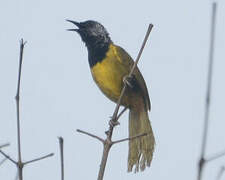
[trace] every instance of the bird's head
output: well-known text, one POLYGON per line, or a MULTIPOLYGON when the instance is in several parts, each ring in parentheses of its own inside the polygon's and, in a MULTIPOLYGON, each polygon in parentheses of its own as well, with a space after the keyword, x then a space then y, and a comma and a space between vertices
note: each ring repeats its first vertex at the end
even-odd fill
POLYGON ((98 46, 105 46, 103 45, 108 44, 112 41, 111 40, 107 31, 104 27, 104 26, 97 22, 92 20, 90 20, 82 22, 78 22, 70 20, 67 20, 67 21, 72 23, 78 27, 75 29, 67 29, 70 31, 74 31, 78 33, 81 37, 81 38, 88 48, 92 48, 98 46))

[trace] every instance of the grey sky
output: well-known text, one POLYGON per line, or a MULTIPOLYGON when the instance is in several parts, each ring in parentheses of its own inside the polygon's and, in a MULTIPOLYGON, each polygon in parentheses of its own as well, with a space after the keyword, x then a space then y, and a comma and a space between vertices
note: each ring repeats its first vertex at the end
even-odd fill
MULTIPOLYGON (((80 21, 91 19, 99 21, 107 28, 113 41, 127 50, 134 59, 136 57, 149 23, 153 23, 154 27, 140 61, 139 65, 148 86, 152 107, 150 117, 156 138, 156 148, 151 168, 142 173, 135 174, 126 172, 128 148, 127 143, 116 145, 111 149, 105 175, 105 180, 122 179, 138 180, 157 179, 181 179, 185 180, 196 179, 196 165, 199 154, 202 131, 209 44, 209 33, 211 9, 211 0, 202 0, 138 1, 119 0, 107 1, 90 1, 86 0, 78 1, 68 0, 64 1, 42 0, 35 1, 17 0, 0 1, 0 50, 0 81, 1 85, 0 98, 0 143, 10 142, 11 146, 3 150, 13 157, 17 157, 16 144, 16 110, 14 98, 16 91, 16 86, 18 69, 19 39, 23 37, 28 42, 25 49, 22 77, 21 100, 22 150, 24 160, 29 160, 55 151, 54 157, 27 166, 24 170, 24 179, 36 180, 41 179, 60 179, 58 148, 57 136, 63 136, 65 141, 65 167, 66 179, 96 179, 102 153, 102 147, 100 143, 74 131, 78 128, 103 136, 105 131, 108 127, 108 121, 116 105, 104 97, 92 80, 88 64, 86 48, 78 35, 72 32, 67 32, 66 29, 74 27, 64 19, 80 21)), ((224 14, 225 5, 224 1, 218 1, 218 7, 215 49, 215 58, 209 136, 206 155, 225 150, 224 117, 225 87, 223 82, 225 62, 224 64, 225 30, 224 14)), ((0 179, 9 180, 15 178, 16 168, 9 161, 0 167, 0 179)), ((225 164, 224 158, 206 166, 204 180, 214 179, 220 166, 225 164)), ((121 125, 115 129, 114 139, 127 138, 128 130, 127 114, 121 118, 121 125)))

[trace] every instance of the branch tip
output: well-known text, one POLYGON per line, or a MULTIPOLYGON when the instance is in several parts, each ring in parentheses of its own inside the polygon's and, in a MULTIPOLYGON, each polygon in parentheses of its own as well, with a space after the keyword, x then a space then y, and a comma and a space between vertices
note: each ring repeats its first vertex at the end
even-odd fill
POLYGON ((34 159, 29 161, 24 162, 23 165, 25 165, 38 161, 45 159, 54 155, 54 153, 50 153, 50 154, 43 156, 39 158, 34 159))
POLYGON ((206 158, 206 160, 204 161, 209 162, 215 160, 222 157, 223 156, 225 156, 225 150, 221 152, 220 152, 210 156, 211 157, 206 158))
POLYGON ((103 143, 106 141, 100 137, 95 135, 82 130, 78 129, 76 131, 83 134, 87 135, 100 141, 103 143))
POLYGON ((11 144, 9 143, 4 144, 0 145, 0 149, 6 147, 7 147, 11 144))

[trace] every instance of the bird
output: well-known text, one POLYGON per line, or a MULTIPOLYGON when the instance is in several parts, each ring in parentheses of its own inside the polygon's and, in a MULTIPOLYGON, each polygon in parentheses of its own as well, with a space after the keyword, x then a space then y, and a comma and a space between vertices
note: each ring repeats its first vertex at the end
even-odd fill
MULTIPOLYGON (((127 77, 134 63, 132 57, 121 47, 113 43, 106 28, 100 23, 93 20, 89 20, 81 22, 66 19, 67 21, 75 25, 76 29, 69 29, 67 30, 77 32, 86 46, 88 53, 88 61, 93 79, 104 95, 114 102, 117 103, 124 84, 124 78, 127 77)), ((138 172, 139 170, 143 171, 150 166, 153 156, 155 140, 151 124, 149 118, 148 111, 150 111, 151 107, 148 91, 145 81, 138 67, 136 67, 131 77, 126 79, 128 84, 123 97, 121 100, 121 105, 129 109, 129 137, 134 137, 143 133, 147 134, 146 136, 142 136, 129 141, 128 160, 128 165, 127 172, 138 172)))

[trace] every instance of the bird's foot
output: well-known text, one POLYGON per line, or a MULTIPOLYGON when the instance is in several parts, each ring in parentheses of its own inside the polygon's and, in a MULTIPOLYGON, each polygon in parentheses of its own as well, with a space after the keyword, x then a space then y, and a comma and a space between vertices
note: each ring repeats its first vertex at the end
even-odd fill
POLYGON ((134 88, 133 81, 134 83, 134 77, 133 73, 130 77, 129 75, 124 76, 123 80, 124 84, 128 85, 130 88, 134 88))
MULTIPOLYGON (((119 122, 112 119, 112 116, 110 122, 109 120, 109 125, 110 127, 114 127, 118 125, 120 125, 120 123, 119 122)), ((105 134, 108 136, 110 132, 110 130, 106 131, 105 130, 105 134)))
POLYGON ((114 118, 112 116, 109 122, 109 125, 113 127, 118 126, 116 125, 120 125, 120 123, 116 120, 112 119, 114 118))

